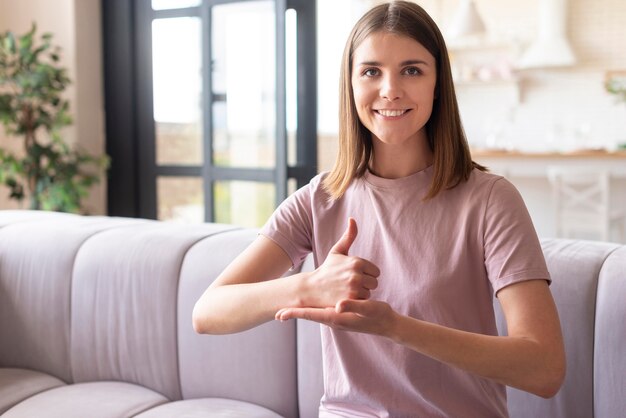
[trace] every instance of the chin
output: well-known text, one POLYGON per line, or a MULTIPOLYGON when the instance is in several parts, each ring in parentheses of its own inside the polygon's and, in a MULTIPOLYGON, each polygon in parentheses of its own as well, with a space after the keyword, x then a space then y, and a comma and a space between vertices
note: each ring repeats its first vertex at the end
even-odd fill
POLYGON ((411 136, 388 135, 387 136, 383 135, 378 135, 374 134, 375 139, 379 142, 383 144, 390 145, 401 145, 410 141, 411 141, 411 136))

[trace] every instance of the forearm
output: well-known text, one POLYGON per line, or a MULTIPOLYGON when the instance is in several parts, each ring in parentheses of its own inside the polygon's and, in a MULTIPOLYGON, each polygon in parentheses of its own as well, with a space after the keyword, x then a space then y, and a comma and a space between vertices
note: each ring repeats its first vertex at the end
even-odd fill
POLYGON ((205 293, 195 305, 193 313, 193 324, 196 332, 208 334, 224 334, 240 332, 274 319, 275 313, 280 309, 286 307, 295 307, 301 305, 301 291, 305 278, 306 273, 300 273, 288 277, 254 283, 229 284, 208 288, 205 293))
POLYGON ((558 348, 559 344, 543 344, 528 338, 484 335, 462 331, 398 315, 390 332, 389 337, 396 342, 432 358, 483 377, 545 397, 552 397, 560 386, 564 373, 564 363, 558 348))

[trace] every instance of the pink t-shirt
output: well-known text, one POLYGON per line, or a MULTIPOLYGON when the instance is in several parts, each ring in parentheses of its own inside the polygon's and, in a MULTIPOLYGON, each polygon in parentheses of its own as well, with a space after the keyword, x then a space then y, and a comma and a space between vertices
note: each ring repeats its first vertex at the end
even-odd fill
MULTIPOLYGON (((386 301, 399 313, 445 326, 481 334, 497 335, 492 296, 504 286, 530 279, 550 279, 537 236, 522 198, 512 184, 502 177, 474 170, 468 180, 428 201, 421 200, 429 188, 433 171, 431 167, 401 179, 384 179, 369 173, 353 181, 341 199, 330 201, 321 183, 325 173, 318 176, 283 202, 261 231, 285 250, 296 267, 313 251, 316 267, 323 263, 329 251, 345 231, 349 216, 357 221, 358 235, 349 253, 369 260, 380 268, 379 287, 371 293, 372 299, 386 301)), ((325 392, 320 407, 320 417, 508 417, 505 386, 434 360, 382 337, 337 330, 321 326, 325 392)))

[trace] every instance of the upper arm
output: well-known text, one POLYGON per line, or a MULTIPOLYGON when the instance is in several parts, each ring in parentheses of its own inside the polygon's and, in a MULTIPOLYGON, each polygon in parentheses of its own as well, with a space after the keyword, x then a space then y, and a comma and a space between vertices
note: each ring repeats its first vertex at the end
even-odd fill
POLYGON ((528 280, 509 285, 501 289, 497 295, 505 316, 509 336, 530 339, 536 341, 546 348, 548 353, 561 357, 563 349, 563 343, 558 312, 547 283, 545 280, 528 280))
POLYGON ((280 246, 270 239, 262 235, 258 235, 256 239, 240 254, 235 258, 209 287, 214 287, 223 285, 260 282, 281 277, 292 265, 291 260, 287 254, 280 246))

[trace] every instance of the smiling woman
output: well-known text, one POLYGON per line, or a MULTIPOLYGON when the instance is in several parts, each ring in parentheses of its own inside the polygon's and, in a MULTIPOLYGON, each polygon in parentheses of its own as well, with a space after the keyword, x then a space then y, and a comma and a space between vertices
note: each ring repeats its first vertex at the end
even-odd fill
POLYGON ((357 22, 346 43, 341 71, 339 153, 332 172, 320 174, 281 204, 263 227, 258 238, 226 268, 195 305, 193 320, 197 332, 215 334, 239 332, 270 320, 304 319, 321 323, 325 385, 319 417, 507 416, 505 384, 545 397, 554 396, 564 378, 564 352, 558 316, 548 285, 551 281, 533 225, 519 193, 509 182, 472 162, 459 115, 445 44, 438 28, 424 10, 413 2, 396 1, 373 8, 357 22), (508 336, 498 336, 492 301, 496 295, 507 320, 508 336), (313 271, 281 277, 290 267, 298 267, 311 252, 316 263, 313 271))

